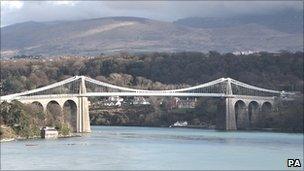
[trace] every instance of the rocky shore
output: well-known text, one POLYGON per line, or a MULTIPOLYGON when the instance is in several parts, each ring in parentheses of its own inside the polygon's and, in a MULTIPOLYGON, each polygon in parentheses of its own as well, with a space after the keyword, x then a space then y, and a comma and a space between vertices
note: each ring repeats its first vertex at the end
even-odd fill
MULTIPOLYGON (((37 135, 26 137, 16 135, 16 134, 11 127, 5 126, 6 125, 1 125, 1 134, 0 143, 15 141, 21 140, 34 139, 41 139, 41 136, 39 135, 37 135)), ((59 133, 58 138, 66 138, 77 137, 81 137, 81 135, 76 133, 70 133, 66 135, 60 134, 59 133)))

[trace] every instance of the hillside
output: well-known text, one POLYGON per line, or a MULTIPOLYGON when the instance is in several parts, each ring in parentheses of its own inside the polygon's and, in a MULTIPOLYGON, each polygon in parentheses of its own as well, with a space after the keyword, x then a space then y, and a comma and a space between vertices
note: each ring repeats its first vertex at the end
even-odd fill
POLYGON ((267 14, 243 15, 230 16, 224 17, 204 17, 206 18, 198 17, 192 17, 180 19, 174 22, 176 24, 192 27, 199 28, 222 28, 238 26, 253 23, 267 27, 271 29, 279 31, 293 34, 294 33, 303 33, 303 11, 299 11, 295 10, 286 9, 284 10, 267 14))
POLYGON ((303 44, 303 33, 298 31, 292 32, 281 31, 256 22, 251 22, 225 26, 204 28, 194 27, 188 25, 172 22, 166 22, 134 17, 110 17, 95 19, 72 21, 40 22, 26 22, 8 26, 1 28, 1 53, 2 57, 9 57, 15 55, 41 55, 45 56, 62 55, 98 55, 102 53, 125 52, 137 52, 156 51, 160 52, 164 51, 168 52, 177 51, 194 51, 207 52, 211 50, 222 52, 244 51, 248 50, 257 51, 271 51, 288 50, 293 51, 302 50, 303 44))
POLYGON ((242 55, 238 56, 231 54, 220 54, 215 52, 205 53, 182 52, 180 53, 150 53, 138 55, 128 55, 124 54, 90 58, 75 57, 49 60, 41 59, 31 59, 9 60, 1 62, 1 77, 0 86, 2 90, 1 94, 7 94, 19 92, 32 89, 77 75, 85 75, 95 79, 111 83, 111 84, 142 89, 172 89, 197 85, 223 77, 229 77, 253 85, 270 89, 292 91, 303 91, 303 52, 291 53, 282 52, 277 54, 267 53, 261 53, 249 55, 242 55))

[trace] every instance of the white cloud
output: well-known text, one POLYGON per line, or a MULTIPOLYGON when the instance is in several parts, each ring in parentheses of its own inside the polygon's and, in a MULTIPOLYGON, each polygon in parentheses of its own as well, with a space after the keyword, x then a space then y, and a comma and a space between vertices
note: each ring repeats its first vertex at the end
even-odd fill
POLYGON ((78 2, 72 1, 53 1, 49 3, 52 3, 50 4, 57 5, 69 5, 67 6, 71 5, 72 6, 76 4, 78 2))
POLYGON ((1 1, 1 10, 11 10, 18 9, 22 8, 24 3, 21 1, 1 1))

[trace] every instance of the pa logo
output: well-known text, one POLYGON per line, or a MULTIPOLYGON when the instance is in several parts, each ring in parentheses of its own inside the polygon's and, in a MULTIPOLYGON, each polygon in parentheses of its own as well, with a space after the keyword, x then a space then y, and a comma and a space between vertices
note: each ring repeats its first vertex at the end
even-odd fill
POLYGON ((301 167, 301 164, 300 159, 287 159, 287 167, 301 167))

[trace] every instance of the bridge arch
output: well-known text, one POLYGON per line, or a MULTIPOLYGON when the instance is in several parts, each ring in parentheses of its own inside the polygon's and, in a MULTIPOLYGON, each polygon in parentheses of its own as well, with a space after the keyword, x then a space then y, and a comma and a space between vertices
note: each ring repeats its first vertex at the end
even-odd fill
POLYGON ((256 124, 259 117, 259 103, 256 101, 251 101, 248 106, 248 114, 249 126, 254 126, 256 124))
POLYGON ((270 102, 266 101, 267 102, 263 102, 261 108, 259 120, 262 121, 264 121, 266 117, 270 115, 272 110, 272 104, 270 102))
POLYGON ((49 126, 55 126, 63 121, 62 113, 62 109, 60 104, 56 100, 52 100, 48 102, 46 108, 46 125, 49 126))
POLYGON ((269 102, 267 101, 263 103, 261 109, 261 110, 263 114, 267 114, 271 113, 272 109, 272 104, 269 102))
POLYGON ((73 131, 77 131, 77 108, 78 110, 77 103, 73 100, 66 100, 63 105, 63 112, 64 122, 68 124, 72 132, 73 131))
POLYGON ((33 101, 31 104, 32 108, 34 108, 40 111, 40 109, 43 113, 44 109, 43 104, 41 102, 37 101, 33 101))
POLYGON ((236 125, 237 129, 243 129, 247 128, 248 124, 248 115, 246 103, 242 100, 238 100, 238 102, 237 100, 234 106, 235 110, 235 117, 236 125))
POLYGON ((38 120, 38 126, 44 126, 45 124, 45 115, 44 111, 45 111, 44 107, 42 103, 38 101, 32 101, 34 102, 30 103, 30 106, 32 110, 35 114, 38 120))

